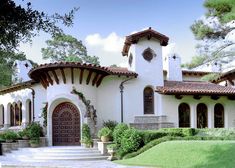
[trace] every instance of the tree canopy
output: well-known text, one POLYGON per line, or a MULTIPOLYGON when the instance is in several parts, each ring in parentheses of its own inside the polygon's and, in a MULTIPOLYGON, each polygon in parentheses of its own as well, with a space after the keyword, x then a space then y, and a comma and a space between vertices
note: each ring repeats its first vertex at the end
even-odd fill
POLYGON ((43 59, 49 59, 52 61, 62 61, 75 62, 88 63, 95 64, 99 64, 99 58, 95 56, 90 56, 87 54, 87 50, 86 48, 81 41, 70 35, 60 34, 55 34, 57 35, 53 36, 51 40, 47 40, 46 42, 48 46, 46 48, 42 48, 41 50, 43 57, 43 59))
POLYGON ((21 41, 26 41, 26 42, 30 41, 32 37, 33 37, 39 33, 39 31, 43 31, 51 34, 60 33, 63 31, 57 24, 60 22, 66 26, 71 26, 73 23, 74 14, 79 8, 75 8, 63 16, 62 16, 57 13, 50 15, 40 11, 32 9, 31 2, 27 2, 26 7, 25 8, 20 5, 18 5, 12 0, 1 0, 0 5, 0 35, 1 33, 0 40, 0 49, 14 49, 18 46, 21 41))
POLYGON ((218 62, 218 61, 222 64, 227 63, 234 59, 235 53, 235 39, 233 35, 235 32, 235 0, 207 0, 204 2, 204 6, 207 10, 204 16, 200 19, 195 21, 191 28, 192 31, 195 37, 198 41, 198 44, 196 48, 200 58, 193 58, 191 62, 185 65, 189 68, 193 68, 199 65, 209 62, 214 61, 218 62))

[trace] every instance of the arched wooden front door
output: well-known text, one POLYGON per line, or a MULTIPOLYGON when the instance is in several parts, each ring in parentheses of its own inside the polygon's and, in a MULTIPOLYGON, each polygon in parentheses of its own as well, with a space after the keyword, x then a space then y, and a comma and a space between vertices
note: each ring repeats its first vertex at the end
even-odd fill
POLYGON ((80 115, 78 110, 74 104, 66 102, 60 104, 54 109, 52 117, 52 121, 53 141, 53 145, 58 146, 78 145, 80 145, 80 115))

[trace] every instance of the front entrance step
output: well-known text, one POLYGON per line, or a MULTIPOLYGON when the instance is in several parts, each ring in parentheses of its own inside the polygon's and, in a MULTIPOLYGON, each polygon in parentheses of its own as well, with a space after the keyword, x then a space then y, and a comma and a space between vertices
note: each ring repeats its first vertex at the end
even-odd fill
POLYGON ((140 130, 154 130, 162 128, 170 128, 174 127, 174 124, 169 122, 161 122, 157 123, 130 123, 130 126, 140 130))
POLYGON ((134 123, 153 123, 166 122, 167 120, 167 116, 159 116, 149 115, 146 115, 142 116, 135 116, 134 121, 134 123))
POLYGON ((76 146, 71 146, 73 147, 52 147, 32 148, 21 148, 17 151, 13 151, 10 153, 4 154, 6 155, 2 157, 7 157, 8 159, 12 159, 17 160, 21 162, 48 162, 58 160, 62 161, 71 160, 77 161, 88 160, 103 160, 107 159, 108 156, 102 155, 97 149, 80 147, 76 146))
POLYGON ((167 116, 159 116, 149 115, 146 115, 142 116, 135 116, 134 123, 130 123, 130 126, 136 128, 136 129, 145 130, 154 130, 162 128, 169 128, 174 127, 174 124, 170 122, 167 121, 167 116))

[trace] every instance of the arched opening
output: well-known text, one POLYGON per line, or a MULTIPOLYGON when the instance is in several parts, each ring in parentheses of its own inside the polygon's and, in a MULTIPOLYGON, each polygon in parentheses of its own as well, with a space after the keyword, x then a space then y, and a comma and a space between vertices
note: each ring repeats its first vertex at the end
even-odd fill
POLYGON ((4 126, 4 106, 2 105, 0 105, 0 128, 4 126))
POLYGON ((179 125, 179 127, 190 127, 190 109, 189 105, 185 103, 181 103, 178 108, 179 125))
POLYGON ((143 96, 144 102, 144 114, 154 114, 154 92, 152 88, 150 87, 146 87, 144 90, 143 96))
POLYGON ((207 106, 203 103, 201 103, 197 105, 197 128, 204 128, 208 127, 208 113, 207 106))
POLYGON ((62 146, 75 145, 80 145, 80 115, 79 111, 75 105, 71 103, 67 102, 65 102, 56 106, 53 112, 52 117, 52 129, 53 145, 55 146, 59 146, 64 145, 62 146))
POLYGON ((214 107, 214 128, 223 128, 224 126, 224 109, 223 105, 218 103, 218 105, 217 103, 214 107))

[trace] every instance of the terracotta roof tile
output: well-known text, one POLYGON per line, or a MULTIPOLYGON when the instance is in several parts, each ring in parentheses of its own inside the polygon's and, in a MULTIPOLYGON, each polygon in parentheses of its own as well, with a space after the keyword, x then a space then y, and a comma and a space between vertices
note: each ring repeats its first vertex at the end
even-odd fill
POLYGON ((235 88, 234 88, 227 86, 227 87, 211 83, 207 82, 188 82, 170 81, 164 81, 164 86, 160 87, 162 86, 156 88, 156 92, 161 93, 159 94, 175 95, 173 94, 190 95, 198 94, 201 95, 235 95, 235 88))
POLYGON ((168 44, 169 38, 166 36, 150 28, 146 30, 145 30, 132 34, 128 36, 126 36, 126 38, 122 52, 123 56, 127 56, 129 49, 132 43, 133 44, 134 44, 138 42, 140 38, 147 37, 149 39, 153 37, 154 38, 159 40, 161 45, 163 46, 167 46, 168 44))

